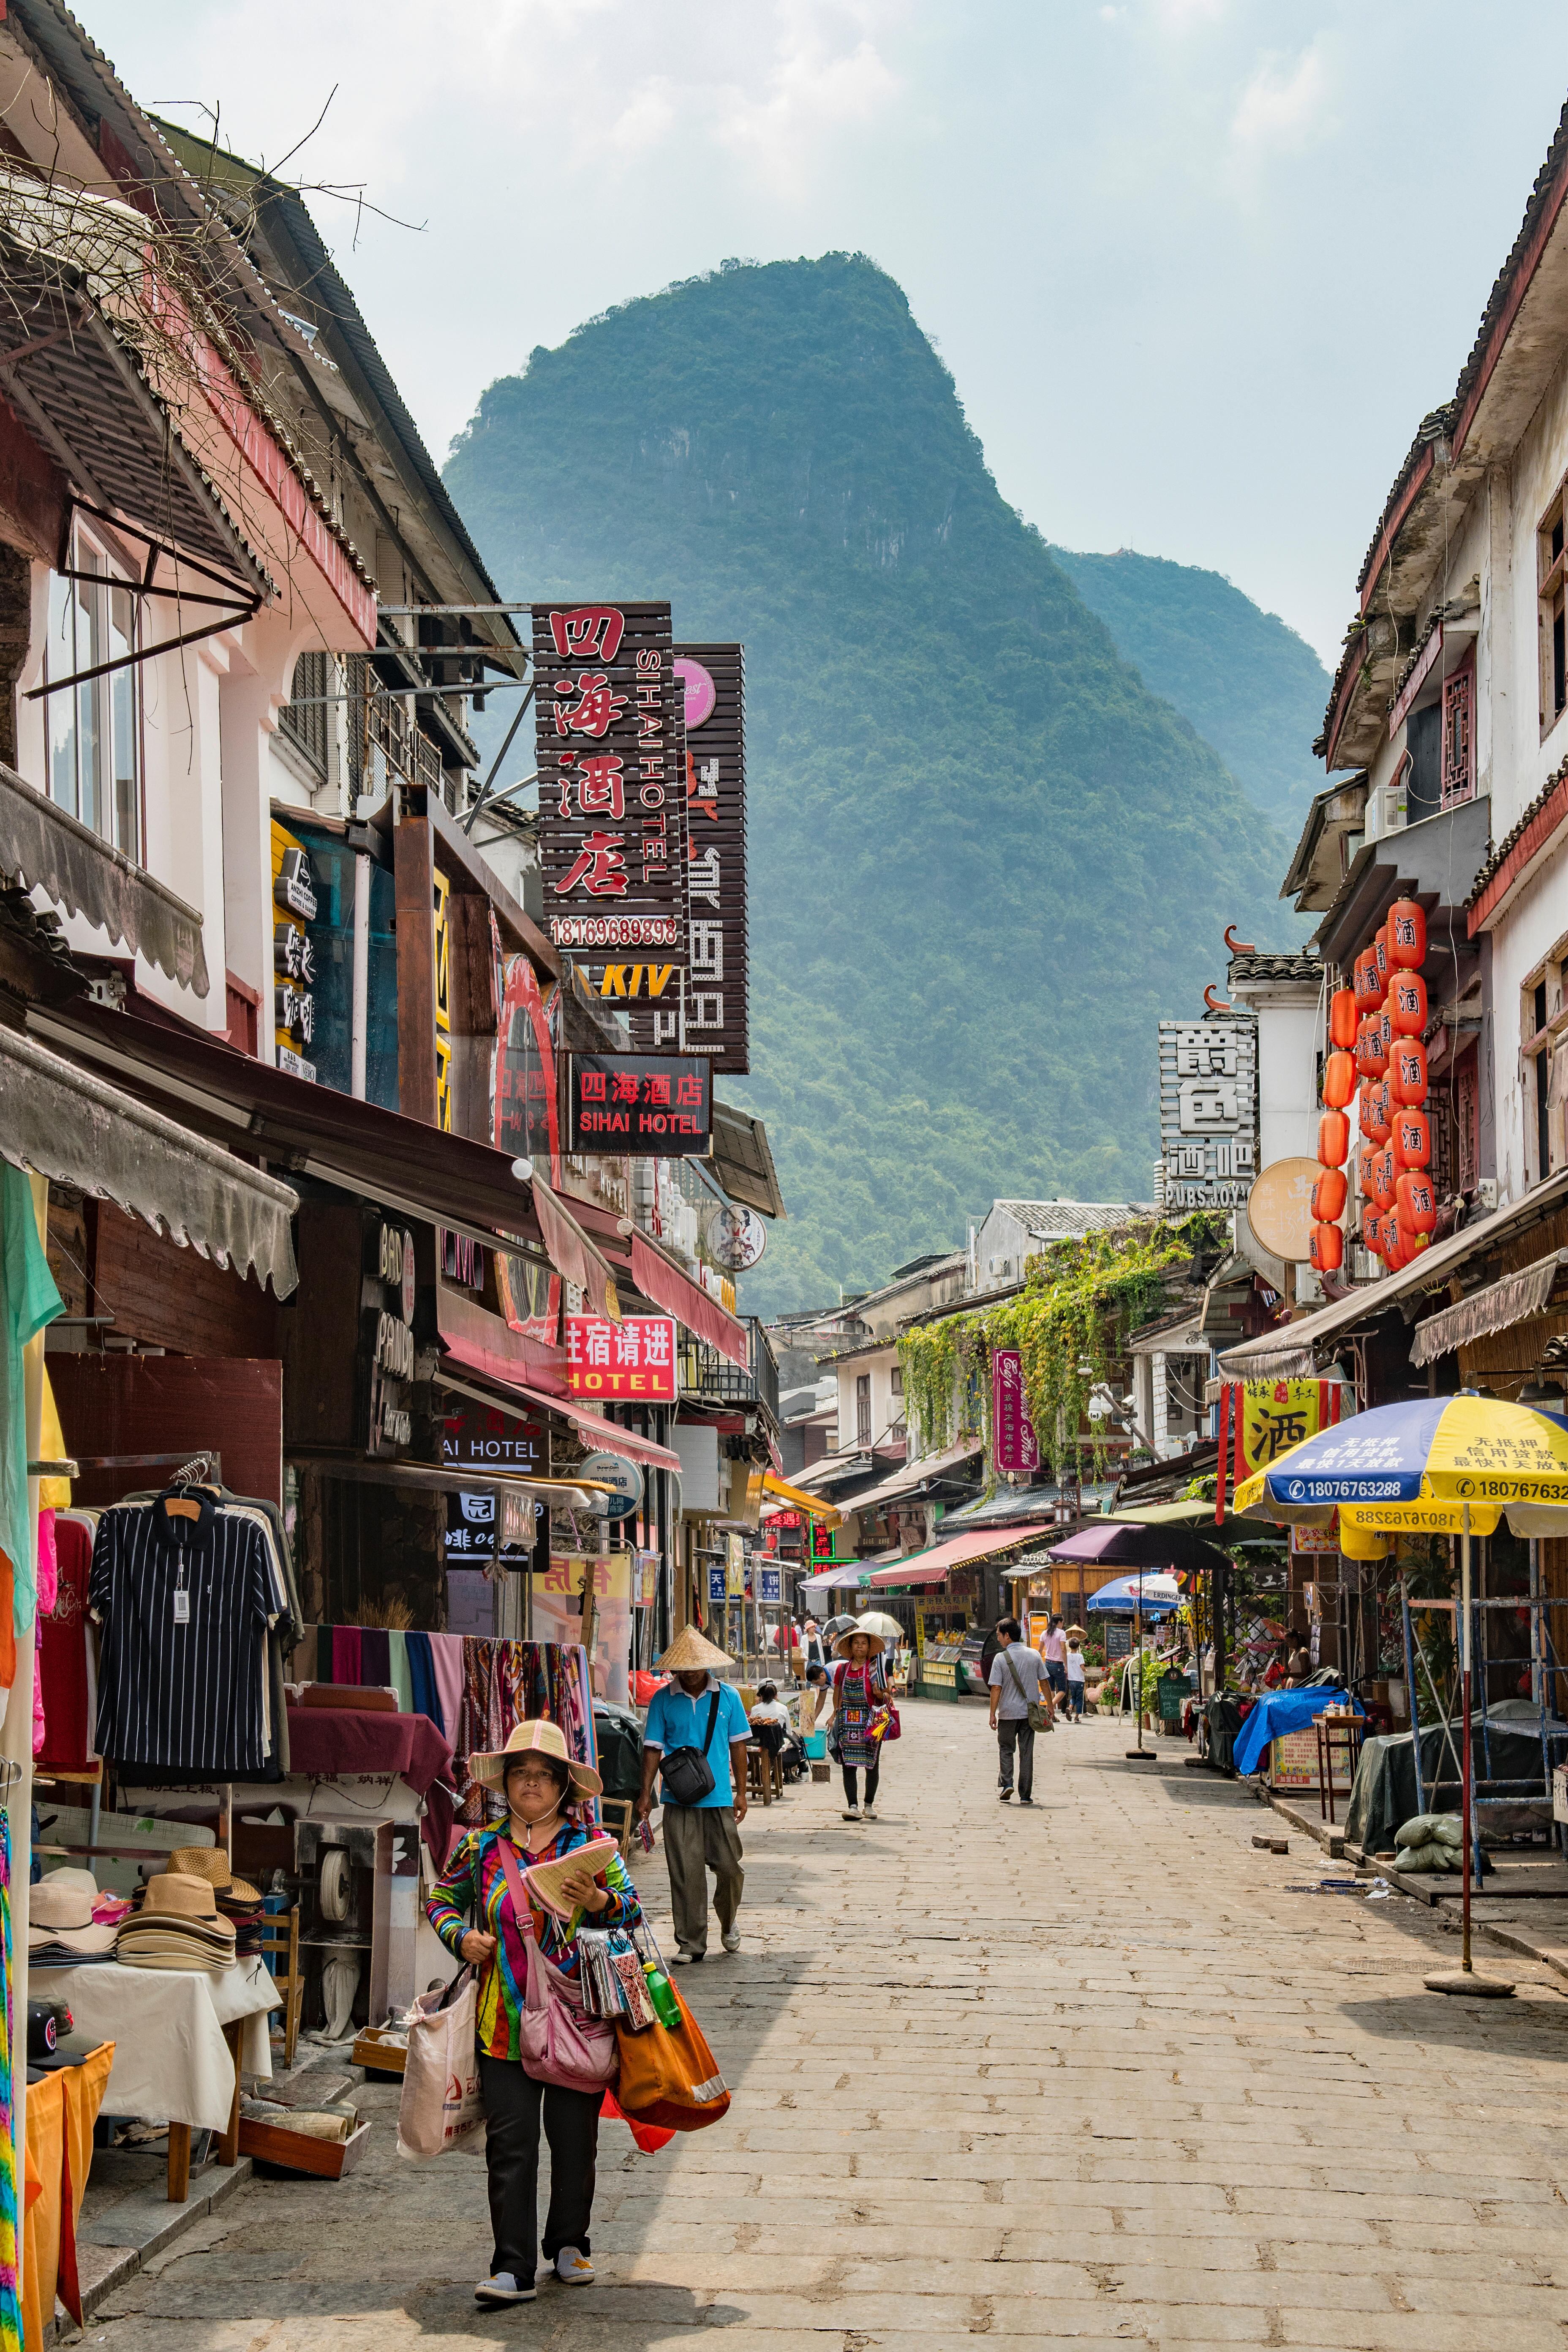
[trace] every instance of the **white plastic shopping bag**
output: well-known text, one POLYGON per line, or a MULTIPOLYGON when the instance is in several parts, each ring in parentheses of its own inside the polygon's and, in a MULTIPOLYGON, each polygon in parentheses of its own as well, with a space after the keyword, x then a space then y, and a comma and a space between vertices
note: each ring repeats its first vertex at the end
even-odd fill
POLYGON ((398 2152, 402 2156, 424 2161, 453 2149, 474 2147, 485 2120, 476 2051, 477 1993, 472 1970, 466 1969, 447 1990, 432 1990, 417 1997, 409 2013, 406 2062, 398 2115, 398 2152))

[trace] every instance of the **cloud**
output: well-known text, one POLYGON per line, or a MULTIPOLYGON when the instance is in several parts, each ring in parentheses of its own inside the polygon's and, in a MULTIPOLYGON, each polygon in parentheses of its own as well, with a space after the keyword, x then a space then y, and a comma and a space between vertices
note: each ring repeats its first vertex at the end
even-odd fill
POLYGON ((1275 52, 1263 59, 1246 85, 1232 119, 1231 137, 1244 155, 1301 152, 1329 131, 1331 79, 1321 43, 1314 43, 1291 63, 1275 52))
POLYGON ((772 66, 747 89, 735 85, 724 92, 712 118, 715 142, 752 162, 777 189, 794 191, 804 184, 811 162, 811 151, 823 136, 866 124, 885 114, 902 93, 902 84, 868 29, 869 9, 818 6, 810 0, 786 0, 778 10, 780 28, 772 66))

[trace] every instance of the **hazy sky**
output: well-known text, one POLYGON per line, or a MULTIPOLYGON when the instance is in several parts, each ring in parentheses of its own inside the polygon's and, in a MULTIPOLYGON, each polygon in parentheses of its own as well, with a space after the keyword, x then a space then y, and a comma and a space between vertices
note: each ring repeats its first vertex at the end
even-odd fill
POLYGON ((605 307, 736 256, 767 258, 859 248, 897 276, 948 364, 1005 496, 1052 539, 1076 548, 1129 547, 1218 569, 1334 657, 1375 517, 1421 415, 1449 394, 1568 92, 1568 9, 1535 0, 1477 10, 1446 0, 72 0, 138 100, 196 126, 195 100, 220 112, 224 143, 273 163, 308 131, 336 84, 323 126, 286 169, 302 180, 353 184, 420 233, 363 217, 325 196, 311 205, 435 453, 441 457, 485 384, 605 307))

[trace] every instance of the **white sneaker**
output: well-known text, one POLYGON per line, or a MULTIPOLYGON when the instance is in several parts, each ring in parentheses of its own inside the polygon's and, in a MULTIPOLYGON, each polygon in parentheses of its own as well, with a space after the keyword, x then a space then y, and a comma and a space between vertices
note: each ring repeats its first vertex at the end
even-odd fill
POLYGON ((877 1821, 879 1817, 874 1805, 867 1804, 862 1818, 868 1822, 877 1821))
POLYGON ((521 2284, 513 2273, 494 2273, 474 2287, 475 2301, 484 2307, 499 2307, 537 2299, 537 2290, 534 2284, 521 2284))
POLYGON ((595 2275, 595 2267, 590 2260, 574 2247, 562 2248, 556 2258, 554 2265, 556 2275, 562 2283, 569 2284, 585 2284, 593 2282, 595 2275))
POLYGON ((842 1817, 846 1822, 858 1822, 860 1818, 858 1808, 851 1805, 844 1810, 842 1817))
POLYGON ((732 1930, 721 1934, 722 1948, 728 1952, 732 1953, 738 1952, 741 1948, 741 1937, 737 1931, 732 1930))

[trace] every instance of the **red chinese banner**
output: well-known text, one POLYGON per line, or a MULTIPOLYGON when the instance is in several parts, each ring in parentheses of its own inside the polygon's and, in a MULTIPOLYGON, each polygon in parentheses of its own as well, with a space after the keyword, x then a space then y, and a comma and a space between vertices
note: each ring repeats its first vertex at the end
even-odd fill
POLYGON ((1040 1467, 1040 1455, 1036 1432, 1026 1411, 1021 1356, 1017 1349, 993 1350, 993 1428, 994 1465, 999 1471, 1035 1472, 1040 1467))
POLYGON ((676 1324, 672 1318, 626 1316, 618 1326, 593 1315, 566 1316, 568 1387, 573 1395, 603 1400, 672 1402, 677 1402, 676 1324))

